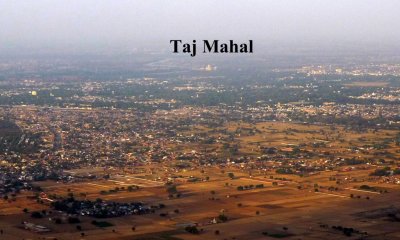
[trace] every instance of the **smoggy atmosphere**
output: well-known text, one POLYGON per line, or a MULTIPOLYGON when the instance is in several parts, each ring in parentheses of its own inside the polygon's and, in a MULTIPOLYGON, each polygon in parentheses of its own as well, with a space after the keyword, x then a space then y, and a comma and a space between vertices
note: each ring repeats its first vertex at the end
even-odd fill
POLYGON ((16 50, 35 50, 45 48, 62 51, 103 49, 168 48, 170 39, 185 39, 189 41, 193 39, 219 39, 223 40, 234 39, 241 40, 254 39, 258 44, 291 45, 299 46, 312 44, 323 45, 363 44, 396 45, 400 40, 400 29, 393 24, 400 21, 398 12, 400 2, 394 0, 374 1, 370 0, 336 1, 309 0, 297 1, 284 0, 280 1, 266 0, 246 1, 242 0, 230 1, 225 0, 219 1, 206 0, 200 1, 157 0, 141 1, 96 1, 92 0, 82 1, 75 0, 69 1, 64 0, 12 1, 0 0, 0 49, 11 51, 16 50))

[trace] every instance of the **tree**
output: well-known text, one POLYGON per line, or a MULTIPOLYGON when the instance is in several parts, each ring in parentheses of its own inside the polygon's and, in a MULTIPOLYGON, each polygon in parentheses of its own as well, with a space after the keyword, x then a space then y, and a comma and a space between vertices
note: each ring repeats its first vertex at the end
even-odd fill
POLYGON ((199 234, 199 231, 196 226, 189 226, 185 227, 185 230, 190 233, 193 234, 199 234))
POLYGON ((372 176, 386 176, 390 175, 390 167, 386 167, 382 169, 377 169, 373 172, 369 174, 372 176))
POLYGON ((178 192, 177 189, 176 185, 172 185, 167 187, 167 192, 170 194, 176 194, 178 192))
POLYGON ((81 222, 79 218, 75 217, 69 217, 68 219, 68 223, 73 224, 80 223, 81 222))
POLYGON ((32 212, 31 215, 32 218, 42 218, 43 216, 40 212, 36 211, 34 212, 32 212))
POLYGON ((226 222, 228 219, 228 217, 223 214, 220 214, 218 217, 218 219, 222 222, 226 222))

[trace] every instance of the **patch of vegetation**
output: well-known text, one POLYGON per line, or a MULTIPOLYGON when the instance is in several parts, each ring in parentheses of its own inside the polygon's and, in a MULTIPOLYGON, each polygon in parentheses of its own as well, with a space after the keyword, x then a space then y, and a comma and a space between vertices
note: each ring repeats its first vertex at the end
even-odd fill
POLYGON ((166 191, 170 194, 174 194, 178 193, 178 191, 176 185, 170 185, 169 187, 168 185, 166 191))
POLYGON ((359 188, 359 189, 364 190, 372 191, 376 191, 378 190, 374 187, 372 187, 368 185, 361 185, 359 188))
POLYGON ((38 212, 39 211, 35 211, 31 213, 31 217, 34 218, 42 218, 43 217, 42 213, 38 212))
POLYGON ((259 188, 257 189, 262 188, 264 188, 264 184, 259 184, 257 185, 250 185, 238 186, 237 189, 238 191, 249 190, 256 188, 256 189, 259 188))
POLYGON ((266 236, 268 236, 274 238, 284 238, 294 236, 294 234, 289 233, 285 232, 273 233, 265 232, 261 233, 266 236))
POLYGON ((293 170, 289 168, 278 168, 276 171, 276 173, 281 174, 294 174, 293 170))
POLYGON ((362 233, 360 231, 353 228, 344 227, 340 226, 332 226, 332 229, 343 232, 344 235, 349 237, 353 235, 354 234, 358 234, 362 233))
POLYGON ((106 221, 99 221, 93 220, 91 223, 96 226, 102 228, 104 228, 113 226, 115 225, 111 223, 106 221))
POLYGON ((390 172, 391 168, 389 167, 384 167, 386 168, 377 169, 369 175, 374 176, 389 176, 391 174, 391 170, 390 172))
POLYGON ((190 233, 193 234, 199 234, 199 231, 196 226, 189 226, 185 227, 185 230, 190 233))
POLYGON ((353 165, 364 164, 365 162, 364 160, 360 160, 355 158, 350 158, 352 159, 345 159, 344 161, 346 165, 353 165))
POLYGON ((80 223, 81 222, 79 218, 75 217, 68 217, 68 223, 73 224, 80 223))
POLYGON ((221 214, 218 216, 218 220, 222 222, 224 222, 228 221, 228 217, 223 214, 221 214))

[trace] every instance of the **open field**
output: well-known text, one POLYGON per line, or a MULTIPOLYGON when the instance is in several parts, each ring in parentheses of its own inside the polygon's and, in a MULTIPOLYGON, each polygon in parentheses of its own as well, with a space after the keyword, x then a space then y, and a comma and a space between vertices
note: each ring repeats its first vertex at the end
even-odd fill
MULTIPOLYGON (((39 181, 33 184, 50 198, 73 196, 77 199, 95 201, 100 198, 106 201, 123 202, 142 202, 148 205, 165 204, 165 208, 156 209, 155 213, 100 219, 110 223, 110 227, 99 227, 92 224, 93 218, 85 216, 78 216, 82 223, 67 224, 68 214, 50 210, 51 202, 44 200, 42 204, 26 197, 34 194, 30 192, 23 192, 12 201, 0 200, 0 227, 4 232, 1 239, 29 239, 46 238, 69 239, 74 238, 93 239, 273 239, 277 238, 292 239, 359 239, 364 236, 368 239, 400 239, 399 222, 395 221, 386 214, 387 209, 400 209, 400 184, 370 175, 379 165, 365 163, 351 166, 341 166, 309 173, 305 175, 295 174, 278 174, 270 161, 261 162, 254 158, 249 162, 264 167, 254 168, 228 162, 222 166, 192 166, 183 169, 175 167, 180 161, 164 164, 152 163, 138 167, 122 169, 86 169, 67 170, 70 174, 78 176, 87 174, 102 175, 109 174, 109 178, 89 179, 82 179, 69 182, 39 181), (22 229, 22 220, 48 227, 52 232, 41 234, 22 229), (335 229, 331 226, 340 226, 354 229, 358 231, 347 238, 341 230, 335 229), (180 195, 168 193, 165 183, 171 180, 180 195), (48 210, 44 218, 36 219, 31 217, 30 212, 43 210, 48 210), (201 234, 191 234, 185 231, 187 225, 196 225, 201 234), (49 220, 56 218, 63 219, 61 225, 49 220), (22 213, 24 206, 28 206, 29 213, 22 213), (238 190, 244 186, 253 186, 248 189, 238 190), (222 215, 228 218, 222 221, 218 218, 222 215), (366 184, 369 188, 359 188, 366 184)), ((236 132, 234 142, 239 145, 238 156, 261 156, 264 148, 276 148, 281 154, 289 154, 297 148, 304 153, 311 152, 310 157, 295 158, 291 160, 309 162, 322 165, 339 157, 347 158, 354 157, 358 159, 381 158, 387 161, 393 161, 391 166, 395 168, 399 155, 398 146, 389 140, 385 145, 385 154, 378 155, 384 150, 372 147, 396 136, 397 132, 392 130, 367 131, 359 132, 348 130, 340 126, 311 125, 294 123, 265 122, 253 125, 241 123, 229 123, 224 126, 228 132, 236 132), (250 134, 251 129, 257 130, 250 134), (362 150, 370 147, 368 151, 362 150)), ((225 154, 220 142, 210 144, 172 145, 170 147, 186 151, 199 150, 205 147, 218 149, 218 153, 225 154)), ((191 133, 210 132, 207 127, 197 127, 191 133)), ((226 134, 208 133, 213 136, 224 138, 226 134)))
MULTIPOLYGON (((164 186, 147 186, 133 192, 123 192, 105 195, 98 194, 99 190, 115 187, 118 183, 110 181, 91 183, 67 184, 46 182, 42 185, 44 191, 62 195, 71 192, 78 196, 78 192, 88 192, 87 198, 92 199, 99 197, 109 200, 120 201, 141 201, 153 204, 164 203, 167 207, 158 211, 154 214, 139 216, 130 216, 106 219, 115 226, 102 229, 90 224, 91 219, 87 217, 81 217, 81 225, 85 234, 85 239, 133 239, 158 239, 157 236, 171 236, 181 239, 223 239, 227 238, 246 239, 264 239, 262 232, 294 234, 287 239, 320 239, 336 239, 344 235, 340 232, 327 228, 320 228, 321 224, 346 226, 365 231, 375 239, 383 239, 382 232, 390 233, 385 236, 395 240, 398 236, 398 222, 389 222, 384 218, 370 219, 357 216, 358 213, 392 206, 400 207, 397 203, 400 199, 399 186, 388 184, 380 184, 379 186, 388 190, 388 194, 358 190, 353 187, 371 182, 353 182, 337 184, 329 180, 329 176, 339 176, 343 173, 328 171, 315 176, 303 178, 294 177, 287 181, 281 181, 279 185, 273 185, 271 179, 263 176, 242 177, 234 179, 224 177, 204 182, 178 184, 178 191, 183 194, 178 198, 169 198, 164 186), (199 229, 203 229, 200 235, 194 235, 183 232, 184 225, 196 223, 199 229), (236 186, 255 184, 264 183, 264 188, 238 191, 236 186), (211 224, 212 220, 222 213, 228 217, 228 221, 224 223, 211 224), (315 192, 313 187, 307 187, 317 182, 321 186, 319 192, 315 192), (323 187, 332 185, 338 187, 338 191, 329 191, 323 187), (167 213, 166 217, 161 217, 158 213, 167 213), (351 193, 361 198, 350 198, 351 193), (219 236, 214 234, 216 230, 220 232, 219 236), (132 232, 131 226, 137 228, 132 232), (296 187, 303 186, 302 190, 296 187)), ((75 230, 73 225, 65 223, 60 225, 49 222, 47 218, 36 220, 31 219, 28 214, 14 212, 16 221, 10 223, 9 216, 0 217, 0 222, 5 230, 7 239, 18 239, 31 236, 32 232, 16 230, 22 219, 47 226, 53 231, 39 236, 57 236, 57 239, 68 239, 72 235, 79 236, 80 232, 75 230), (19 237, 12 237, 8 234, 15 234, 19 237)), ((206 173, 218 175, 220 170, 213 168, 208 168, 206 173)), ((276 179, 285 176, 271 173, 276 179)), ((241 172, 231 171, 236 175, 241 175, 241 172)), ((24 200, 17 199, 17 203, 24 200)))

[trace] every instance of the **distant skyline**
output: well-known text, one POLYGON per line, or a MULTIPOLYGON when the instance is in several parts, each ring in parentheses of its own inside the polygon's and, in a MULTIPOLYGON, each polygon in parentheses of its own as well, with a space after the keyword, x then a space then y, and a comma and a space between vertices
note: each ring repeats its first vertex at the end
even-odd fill
POLYGON ((390 45, 399 47, 400 33, 398 26, 400 19, 400 1, 396 0, 280 0, 219 0, 147 0, 143 1, 111 0, 53 0, 17 1, 0 0, 0 51, 19 49, 27 50, 46 49, 58 51, 81 50, 100 50, 147 48, 156 50, 169 48, 169 39, 219 39, 223 40, 234 39, 254 39, 256 44, 299 47, 317 44, 328 46, 352 44, 356 47, 365 44, 381 46, 390 45))

